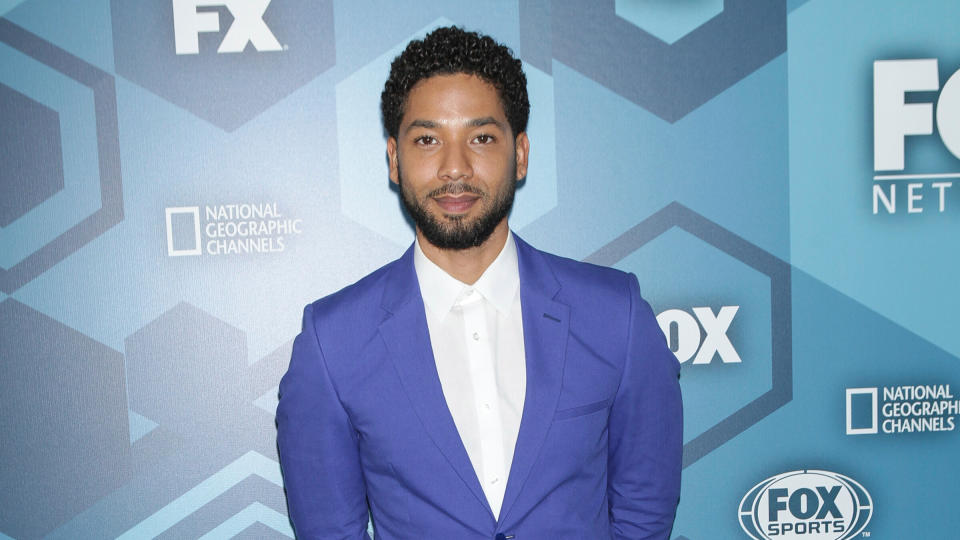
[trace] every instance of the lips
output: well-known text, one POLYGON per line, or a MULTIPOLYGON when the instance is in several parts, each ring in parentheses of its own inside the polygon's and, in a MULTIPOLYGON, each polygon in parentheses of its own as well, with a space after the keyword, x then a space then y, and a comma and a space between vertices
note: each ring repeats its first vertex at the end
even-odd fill
POLYGON ((454 196, 446 195, 438 197, 434 197, 434 201, 438 204, 443 211, 449 214, 455 214, 466 213, 481 198, 475 194, 465 193, 458 196, 454 196))

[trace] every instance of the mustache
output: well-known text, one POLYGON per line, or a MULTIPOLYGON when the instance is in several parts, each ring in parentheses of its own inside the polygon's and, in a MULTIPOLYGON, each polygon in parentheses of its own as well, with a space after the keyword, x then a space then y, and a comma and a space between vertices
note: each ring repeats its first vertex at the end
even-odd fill
POLYGON ((479 188, 463 182, 455 182, 446 184, 432 191, 428 195, 428 197, 432 198, 444 196, 457 196, 467 192, 484 198, 485 192, 479 188))

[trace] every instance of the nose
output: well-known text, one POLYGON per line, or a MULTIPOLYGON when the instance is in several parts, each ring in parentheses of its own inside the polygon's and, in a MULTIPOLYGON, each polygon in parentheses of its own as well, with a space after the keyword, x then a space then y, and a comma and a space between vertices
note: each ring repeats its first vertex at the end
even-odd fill
POLYGON ((439 166, 438 175, 441 180, 448 181, 452 181, 465 180, 471 178, 473 173, 472 166, 468 154, 469 150, 460 144, 448 144, 443 146, 441 160, 439 166))

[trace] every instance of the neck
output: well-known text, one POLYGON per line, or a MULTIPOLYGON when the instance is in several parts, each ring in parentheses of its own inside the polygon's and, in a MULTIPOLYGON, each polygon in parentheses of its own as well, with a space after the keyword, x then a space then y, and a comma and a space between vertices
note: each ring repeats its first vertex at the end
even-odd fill
POLYGON ((444 249, 439 248, 430 243, 426 239, 418 229, 417 238, 424 255, 431 261, 457 280, 470 285, 476 282, 487 268, 496 258, 502 250, 510 233, 506 218, 504 218, 484 243, 477 247, 460 250, 444 249))

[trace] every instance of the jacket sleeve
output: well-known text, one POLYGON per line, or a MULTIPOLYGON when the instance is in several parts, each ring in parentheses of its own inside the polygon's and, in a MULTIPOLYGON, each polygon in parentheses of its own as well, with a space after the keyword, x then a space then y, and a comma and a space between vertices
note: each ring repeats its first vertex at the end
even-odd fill
POLYGON ((329 374, 316 331, 312 306, 307 306, 304 312, 302 331, 295 340, 289 368, 280 384, 280 397, 277 411, 278 447, 290 518, 298 539, 341 539, 346 540, 369 539, 366 530, 368 519, 365 488, 358 447, 358 437, 342 404, 329 374))
POLYGON ((620 385, 611 408, 609 424, 608 495, 610 518, 614 538, 635 540, 644 539, 669 539, 679 499, 682 450, 682 405, 678 378, 680 365, 667 346, 665 338, 648 303, 641 298, 636 277, 631 274, 629 279, 630 299, 629 336, 627 342, 627 355, 620 385))

